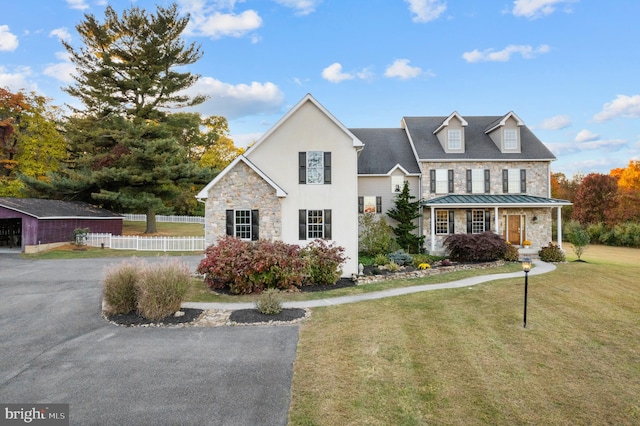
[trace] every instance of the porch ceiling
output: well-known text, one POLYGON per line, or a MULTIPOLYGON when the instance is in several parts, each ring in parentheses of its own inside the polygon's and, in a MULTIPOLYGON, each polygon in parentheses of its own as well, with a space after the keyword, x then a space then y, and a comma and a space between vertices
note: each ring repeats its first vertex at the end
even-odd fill
POLYGON ((451 194, 423 201, 422 205, 428 207, 506 207, 510 208, 517 207, 529 208, 542 207, 560 207, 566 205, 571 205, 572 203, 566 200, 519 194, 469 194, 463 195, 451 194))

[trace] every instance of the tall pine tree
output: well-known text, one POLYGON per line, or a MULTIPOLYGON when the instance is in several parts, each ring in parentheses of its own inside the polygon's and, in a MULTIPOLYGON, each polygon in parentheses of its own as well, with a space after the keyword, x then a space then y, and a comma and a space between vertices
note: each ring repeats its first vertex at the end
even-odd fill
POLYGON ((174 128, 175 121, 169 119, 168 109, 197 105, 206 99, 201 96, 190 97, 183 91, 195 83, 199 76, 183 70, 185 66, 195 63, 203 54, 195 44, 186 45, 181 36, 189 21, 189 16, 179 18, 176 3, 166 8, 157 5, 155 13, 150 14, 136 6, 119 14, 110 6, 106 6, 104 22, 100 22, 92 15, 85 15, 84 20, 76 27, 84 46, 77 50, 67 42, 63 43, 76 67, 75 83, 64 90, 82 102, 83 108, 74 109, 65 126, 70 152, 67 168, 50 177, 50 183, 29 181, 30 186, 41 193, 58 198, 97 201, 105 207, 122 211, 147 214, 147 234, 156 232, 155 213, 169 213, 168 204, 189 181, 193 184, 205 182, 212 176, 191 161, 174 128))
POLYGON ((408 182, 405 181, 402 191, 396 198, 395 203, 395 207, 391 209, 387 212, 387 216, 397 221, 397 225, 391 228, 396 237, 396 241, 401 248, 408 250, 409 253, 418 253, 422 246, 424 240, 424 236, 419 236, 414 232, 418 227, 414 221, 421 217, 420 208, 420 201, 413 201, 416 197, 411 195, 408 182))

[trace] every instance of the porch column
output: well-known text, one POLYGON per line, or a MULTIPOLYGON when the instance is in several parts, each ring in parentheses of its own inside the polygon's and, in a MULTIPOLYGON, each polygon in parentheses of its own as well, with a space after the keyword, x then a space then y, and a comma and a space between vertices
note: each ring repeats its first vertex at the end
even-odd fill
POLYGON ((500 234, 499 227, 499 225, 498 206, 494 207, 494 233, 499 234, 500 234))
POLYGON ((561 211, 561 207, 557 207, 557 243, 559 248, 562 249, 562 221, 561 216, 562 218, 561 211))
POLYGON ((431 206, 430 212, 431 211, 430 221, 431 247, 430 253, 433 253, 435 250, 435 206, 431 206))

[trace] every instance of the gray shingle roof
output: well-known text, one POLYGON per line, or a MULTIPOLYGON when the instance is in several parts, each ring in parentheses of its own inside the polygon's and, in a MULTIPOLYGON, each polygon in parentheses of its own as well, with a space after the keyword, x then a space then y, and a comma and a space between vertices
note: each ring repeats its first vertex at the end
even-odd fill
POLYGON ((84 202, 78 202, 54 200, 29 198, 16 198, 0 197, 0 206, 12 210, 41 219, 50 218, 61 218, 65 217, 72 218, 89 218, 93 219, 110 218, 123 218, 123 216, 114 213, 108 210, 96 207, 84 202))
POLYGON ((365 146, 358 159, 358 174, 386 174, 398 164, 410 173, 420 173, 420 169, 410 145, 408 138, 404 129, 398 128, 363 128, 359 129, 349 129, 365 146))
POLYGON ((505 160, 555 160, 555 156, 551 152, 526 126, 520 126, 521 146, 521 153, 502 153, 485 131, 503 118, 505 116, 462 116, 469 123, 465 128, 465 153, 445 153, 437 138, 433 133, 447 117, 441 117, 404 117, 407 129, 415 146, 416 151, 420 160, 505 160))

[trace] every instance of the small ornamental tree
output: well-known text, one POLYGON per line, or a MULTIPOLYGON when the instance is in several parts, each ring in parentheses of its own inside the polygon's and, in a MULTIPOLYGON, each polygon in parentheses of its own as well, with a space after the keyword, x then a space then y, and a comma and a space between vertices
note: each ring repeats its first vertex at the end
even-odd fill
POLYGON ((590 236, 588 232, 578 223, 572 221, 568 226, 568 230, 567 235, 568 241, 573 245, 573 249, 578 259, 581 260, 581 256, 590 242, 590 236))
POLYGON ((387 216, 399 222, 392 230, 396 237, 396 241, 401 248, 405 249, 410 253, 418 253, 424 241, 424 236, 417 236, 414 232, 418 227, 414 221, 421 217, 420 210, 420 201, 412 201, 417 197, 410 195, 409 185, 406 180, 402 190, 395 200, 395 207, 391 209, 387 212, 387 216))

